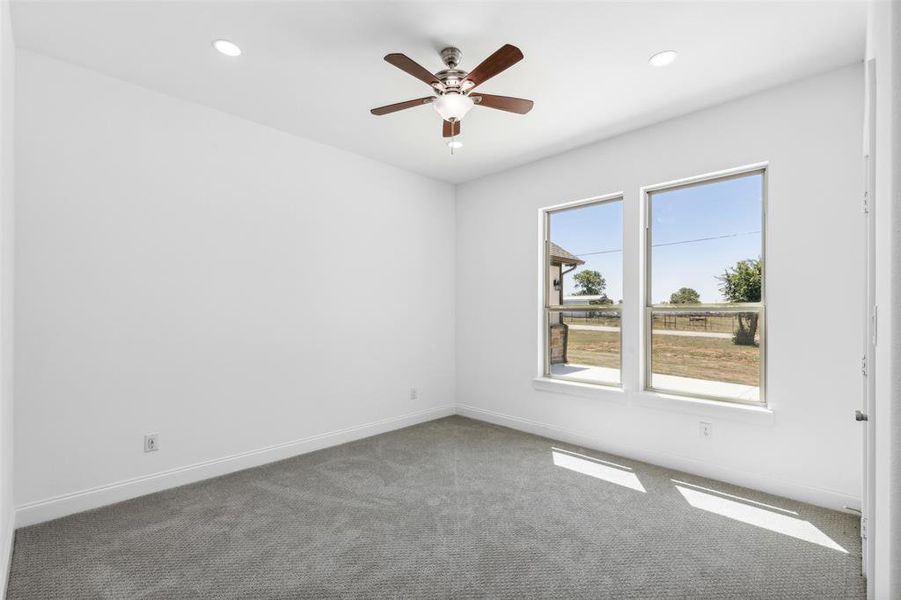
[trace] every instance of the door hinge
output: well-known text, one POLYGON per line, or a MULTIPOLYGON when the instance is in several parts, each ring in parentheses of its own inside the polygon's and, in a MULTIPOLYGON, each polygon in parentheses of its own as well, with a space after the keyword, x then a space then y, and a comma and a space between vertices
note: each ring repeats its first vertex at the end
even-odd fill
POLYGON ((868 215, 870 206, 869 205, 869 192, 868 190, 864 192, 863 197, 863 213, 868 215))
POLYGON ((877 346, 878 334, 878 305, 874 305, 872 312, 872 342, 873 346, 877 346))
POLYGON ((861 362, 861 372, 864 377, 868 376, 867 367, 867 356, 865 353, 862 357, 861 362))
POLYGON ((861 517, 860 532, 861 538, 865 540, 867 539, 867 524, 868 520, 867 517, 861 517))

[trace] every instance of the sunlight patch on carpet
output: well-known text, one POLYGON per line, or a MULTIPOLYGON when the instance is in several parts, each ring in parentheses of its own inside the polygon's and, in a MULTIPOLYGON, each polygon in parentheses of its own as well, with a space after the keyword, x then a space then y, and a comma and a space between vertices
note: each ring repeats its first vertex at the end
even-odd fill
POLYGON ((752 525, 847 554, 849 552, 833 540, 810 522, 787 514, 783 514, 744 502, 731 499, 736 497, 710 493, 676 484, 676 488, 690 505, 699 509, 752 525))
POLYGON ((630 468, 555 448, 553 448, 552 453, 554 465, 586 475, 624 487, 645 493, 646 491, 635 473, 630 468))

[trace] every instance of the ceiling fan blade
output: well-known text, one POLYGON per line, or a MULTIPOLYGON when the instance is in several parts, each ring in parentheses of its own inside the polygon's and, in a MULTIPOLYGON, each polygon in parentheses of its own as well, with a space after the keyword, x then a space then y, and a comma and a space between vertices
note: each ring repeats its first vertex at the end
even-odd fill
POLYGON ((443 137, 452 137, 460 135, 461 129, 461 121, 456 121, 452 123, 449 121, 443 121, 443 137))
POLYGON ((415 99, 375 108, 370 111, 373 115, 383 115, 388 114, 417 106, 431 103, 435 97, 433 96, 415 99))
POLYGON ((526 114, 533 108, 534 102, 530 100, 518 98, 479 93, 471 96, 478 106, 484 106, 490 108, 521 114, 526 114))
POLYGON ((440 83, 436 76, 423 67, 402 53, 393 53, 385 56, 384 60, 411 75, 430 85, 434 83, 440 83))
POLYGON ((473 83, 473 88, 510 67, 524 58, 522 52, 516 47, 510 44, 506 44, 486 59, 476 67, 465 78, 473 83))

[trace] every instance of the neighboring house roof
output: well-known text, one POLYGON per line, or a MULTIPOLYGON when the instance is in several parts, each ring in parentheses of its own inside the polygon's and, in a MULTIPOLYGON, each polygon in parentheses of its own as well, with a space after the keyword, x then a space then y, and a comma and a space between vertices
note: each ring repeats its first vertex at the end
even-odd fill
POLYGON ((551 241, 549 244, 550 250, 550 261, 552 265, 579 265, 584 264, 585 261, 572 254, 551 241))

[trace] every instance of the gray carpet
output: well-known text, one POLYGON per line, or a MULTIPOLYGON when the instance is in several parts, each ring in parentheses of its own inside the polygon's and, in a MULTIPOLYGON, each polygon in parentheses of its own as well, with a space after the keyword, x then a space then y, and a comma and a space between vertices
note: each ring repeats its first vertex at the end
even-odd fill
POLYGON ((864 599, 858 525, 855 517, 457 417, 451 417, 19 530, 16 537, 8 596, 9 600, 168 599, 490 598, 523 600, 529 598, 741 598, 864 599), (746 521, 760 519, 813 538, 814 542, 721 515, 723 505, 746 521))

